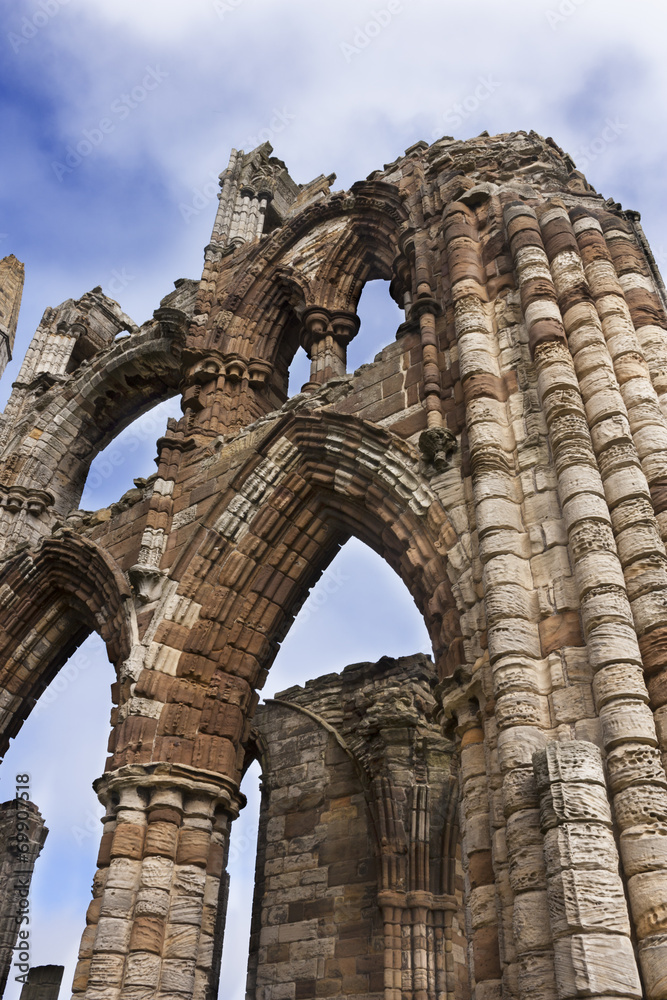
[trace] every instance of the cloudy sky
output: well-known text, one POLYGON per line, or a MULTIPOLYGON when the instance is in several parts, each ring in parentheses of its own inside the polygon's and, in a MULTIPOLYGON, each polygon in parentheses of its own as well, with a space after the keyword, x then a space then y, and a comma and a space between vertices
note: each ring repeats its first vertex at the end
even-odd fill
MULTIPOLYGON (((667 15, 658 0, 526 0, 450 2, 446 0, 320 0, 0 0, 0 102, 1 126, 0 255, 14 253, 26 264, 26 285, 14 360, 0 386, 2 406, 43 309, 101 284, 138 323, 145 321, 180 276, 198 278, 215 211, 215 178, 226 165, 231 147, 249 149, 268 138, 298 183, 335 171, 337 188, 349 187, 420 139, 535 129, 565 148, 599 191, 639 211, 659 264, 667 265, 667 207, 661 195, 667 151, 664 42, 667 15)), ((99 809, 89 783, 103 770, 112 670, 93 636, 64 670, 9 751, 0 780, 1 799, 12 798, 15 773, 30 772, 32 793, 51 831, 33 884, 33 964, 66 962, 70 981, 97 851, 99 809)), ((406 591, 374 554, 352 541, 337 558, 283 645, 265 693, 360 660, 427 649, 426 634, 406 591)), ((90 510, 105 505, 153 468, 154 444, 175 404, 171 400, 134 424, 95 462, 82 504, 90 510)), ((252 888, 253 805, 234 849, 232 947, 227 949, 224 996, 236 1000, 243 996, 242 953, 247 932, 242 913, 252 888)), ((397 317, 380 282, 363 296, 363 321, 352 364, 360 364, 393 338, 397 317)), ((248 794, 256 803, 257 775, 248 781, 248 794)), ((6 996, 14 1000, 20 988, 12 981, 6 996)))

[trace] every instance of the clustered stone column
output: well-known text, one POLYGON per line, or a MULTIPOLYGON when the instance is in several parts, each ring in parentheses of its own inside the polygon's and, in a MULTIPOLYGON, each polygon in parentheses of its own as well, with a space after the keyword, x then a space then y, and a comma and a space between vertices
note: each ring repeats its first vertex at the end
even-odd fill
POLYGON ((466 413, 488 632, 488 653, 493 679, 498 766, 502 775, 502 800, 506 827, 494 836, 493 865, 481 853, 490 847, 490 828, 483 826, 490 807, 478 805, 482 791, 477 787, 484 779, 482 749, 475 756, 477 781, 463 781, 463 810, 477 813, 474 842, 464 841, 464 851, 488 873, 470 891, 470 907, 480 945, 473 953, 478 996, 500 994, 500 977, 523 997, 538 995, 546 1000, 556 996, 537 805, 532 769, 532 751, 545 746, 548 711, 540 686, 540 639, 532 599, 533 585, 514 464, 516 444, 501 390, 500 349, 490 312, 481 268, 474 213, 460 201, 449 206, 445 215, 445 239, 463 393, 470 398, 466 413), (501 970, 498 958, 498 911, 511 934, 504 934, 501 970))
POLYGON ((459 740, 461 799, 465 830, 463 848, 465 858, 466 890, 470 904, 467 930, 476 997, 480 1000, 499 996, 501 982, 495 878, 493 866, 488 785, 484 733, 478 705, 472 701, 466 701, 456 709, 456 733, 459 740))
POLYGON ((642 994, 631 938, 630 923, 623 885, 618 872, 619 863, 600 752, 593 744, 581 741, 550 742, 546 749, 535 753, 533 763, 540 799, 540 816, 547 876, 550 922, 554 940, 556 977, 559 998, 568 998, 610 995, 627 998, 639 998, 642 994))
MULTIPOLYGON (((664 771, 657 751, 658 741, 641 670, 642 662, 636 634, 643 630, 641 621, 635 622, 614 537, 611 510, 633 498, 637 474, 610 476, 606 486, 615 493, 607 496, 592 441, 589 422, 593 414, 582 399, 582 391, 595 387, 597 377, 607 378, 602 351, 578 373, 573 356, 586 349, 585 335, 596 336, 595 326, 582 325, 584 339, 567 344, 547 256, 535 210, 519 202, 507 207, 505 216, 538 378, 538 384, 558 479, 558 493, 568 529, 568 545, 578 590, 589 662, 595 673, 594 687, 607 759, 615 822, 620 835, 621 854, 639 946, 639 954, 647 998, 664 997, 667 942, 663 901, 667 888, 667 844, 657 851, 651 842, 656 813, 667 821, 664 771), (628 782, 628 770, 633 775, 631 788, 628 782), (648 801, 653 803, 649 820, 648 801)), ((639 602, 650 615, 652 600, 660 595, 649 591, 639 602)), ((603 409, 597 421, 607 416, 603 409)))
POLYGON ((225 875, 230 825, 243 800, 223 777, 182 765, 157 764, 148 766, 130 765, 97 780, 96 790, 107 811, 94 885, 73 988, 75 996, 103 996, 107 1000, 141 990, 154 995, 216 997, 220 952, 216 942, 224 916, 225 875))

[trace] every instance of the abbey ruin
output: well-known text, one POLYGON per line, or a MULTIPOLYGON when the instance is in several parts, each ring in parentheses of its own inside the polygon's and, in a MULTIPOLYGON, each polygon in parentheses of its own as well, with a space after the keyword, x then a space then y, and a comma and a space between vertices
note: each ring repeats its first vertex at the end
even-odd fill
MULTIPOLYGON (((262 763, 263 790, 247 996, 253 1000, 556 1000, 667 997, 667 298, 637 214, 596 193, 553 140, 522 132, 416 145, 347 191, 332 190, 333 174, 299 186, 268 145, 233 155, 220 180, 219 204, 201 280, 180 280, 140 328, 98 289, 43 313, 0 423, 0 723, 3 754, 47 685, 91 630, 101 634, 117 674, 107 765, 94 786, 106 812, 73 991, 80 1000, 213 1000, 217 995, 227 892, 226 862, 230 827, 243 803, 239 782, 252 760, 262 763), (315 582, 351 535, 373 548, 401 578, 428 626, 433 655, 355 665, 257 705, 275 653, 315 582), (183 413, 157 442, 157 471, 104 510, 78 508, 91 460, 139 414, 178 392, 183 413), (347 372, 347 344, 362 331, 356 309, 365 282, 384 278, 406 317, 372 364, 347 372), (311 359, 310 380, 288 399, 288 369, 300 345, 311 359)), ((22 266, 11 256, 0 264, 0 356, 5 364, 12 351, 22 284, 22 266)))

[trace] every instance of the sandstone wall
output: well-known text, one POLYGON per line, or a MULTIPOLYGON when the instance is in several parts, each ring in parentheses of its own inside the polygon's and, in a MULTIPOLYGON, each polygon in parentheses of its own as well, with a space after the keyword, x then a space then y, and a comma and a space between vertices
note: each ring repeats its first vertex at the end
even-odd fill
MULTIPOLYGON (((417 144, 346 191, 333 190, 333 174, 298 186, 267 144, 247 154, 235 151, 221 179, 220 202, 200 281, 180 281, 141 329, 97 289, 44 314, 4 414, 0 442, 0 747, 15 735, 45 685, 91 629, 100 631, 117 671, 108 762, 96 788, 108 811, 74 992, 91 1000, 212 995, 216 990, 226 887, 228 829, 243 801, 239 789, 260 691, 277 650, 314 583, 351 535, 371 546, 401 578, 423 617, 432 643, 438 719, 458 767, 467 969, 447 990, 457 996, 469 981, 475 1000, 634 997, 667 1000, 667 671, 667 321, 663 285, 635 213, 596 193, 553 139, 519 133, 417 144), (179 391, 182 410, 157 443, 157 472, 101 512, 77 509, 89 463, 114 434, 148 406, 179 391), (361 331, 356 307, 366 281, 384 278, 406 317, 372 365, 347 373, 347 344, 361 331), (312 359, 304 391, 287 400, 287 371, 300 344, 312 359)), ((383 936, 395 942, 384 971, 384 1000, 399 1000, 399 972, 423 937, 425 898, 406 905, 395 886, 382 884, 383 936), (403 940, 405 905, 413 915, 403 940)), ((392 789, 373 793, 380 818, 395 800, 392 789)), ((404 787, 424 784, 411 768, 404 787)))

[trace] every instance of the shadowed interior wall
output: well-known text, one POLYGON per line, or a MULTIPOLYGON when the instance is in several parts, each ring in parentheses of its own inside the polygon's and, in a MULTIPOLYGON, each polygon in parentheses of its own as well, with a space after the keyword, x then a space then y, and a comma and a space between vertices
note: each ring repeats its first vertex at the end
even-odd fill
POLYGON ((250 997, 296 1000, 333 996, 383 997, 385 988, 399 988, 403 995, 468 997, 469 991, 460 845, 447 820, 456 816, 457 782, 451 773, 454 746, 443 738, 433 715, 436 704, 431 691, 437 680, 432 663, 423 655, 356 665, 280 694, 257 710, 253 737, 262 765, 262 800, 247 993, 250 997))

